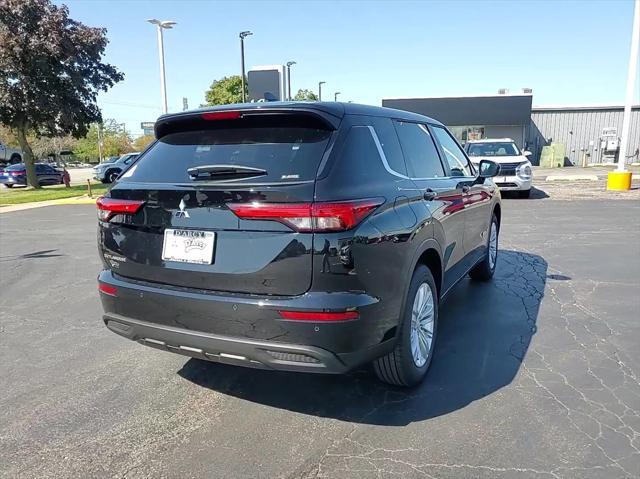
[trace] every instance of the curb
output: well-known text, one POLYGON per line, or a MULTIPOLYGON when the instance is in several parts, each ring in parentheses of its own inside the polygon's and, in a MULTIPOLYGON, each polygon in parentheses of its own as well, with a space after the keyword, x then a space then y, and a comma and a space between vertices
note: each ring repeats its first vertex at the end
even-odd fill
POLYGON ((81 196, 79 197, 74 197, 36 202, 24 203, 9 205, 0 205, 0 214, 37 208, 50 206, 67 205, 78 205, 95 204, 96 198, 90 198, 86 196, 81 196))

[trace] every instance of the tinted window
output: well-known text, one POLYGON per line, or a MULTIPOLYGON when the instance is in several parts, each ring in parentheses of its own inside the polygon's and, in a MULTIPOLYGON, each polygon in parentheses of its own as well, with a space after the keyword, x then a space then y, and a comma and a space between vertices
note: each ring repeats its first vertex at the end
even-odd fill
POLYGON ((25 165, 23 163, 19 163, 7 167, 7 168, 4 169, 7 171, 18 171, 23 170, 25 169, 25 165))
POLYGON ((427 128, 423 125, 419 124, 396 121, 395 124, 398 136, 410 176, 414 178, 428 178, 441 177, 445 176, 444 170, 436 147, 427 128))
POLYGON ((252 167, 266 170, 268 174, 252 181, 269 182, 310 180, 315 178, 318 167, 330 136, 330 132, 321 129, 298 127, 249 127, 186 131, 169 134, 157 141, 136 164, 120 178, 125 181, 156 182, 192 182, 186 170, 195 166, 213 165, 235 165, 252 167))
POLYGON ((470 168, 469 163, 464 153, 457 143, 445 129, 440 127, 433 127, 434 134, 439 142, 444 153, 446 161, 448 162, 451 176, 472 176, 472 172, 470 168))
POLYGON ((389 166, 392 170, 403 175, 407 175, 407 171, 401 148, 391 119, 376 117, 371 117, 371 120, 381 145, 389 166))

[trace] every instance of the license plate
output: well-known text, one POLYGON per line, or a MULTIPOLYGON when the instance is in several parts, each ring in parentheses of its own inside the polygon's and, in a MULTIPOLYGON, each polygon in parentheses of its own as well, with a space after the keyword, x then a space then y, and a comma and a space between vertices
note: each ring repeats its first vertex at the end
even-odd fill
POLYGON ((172 261, 197 264, 212 264, 215 239, 215 233, 208 231, 166 229, 164 235, 162 258, 165 261, 172 261))

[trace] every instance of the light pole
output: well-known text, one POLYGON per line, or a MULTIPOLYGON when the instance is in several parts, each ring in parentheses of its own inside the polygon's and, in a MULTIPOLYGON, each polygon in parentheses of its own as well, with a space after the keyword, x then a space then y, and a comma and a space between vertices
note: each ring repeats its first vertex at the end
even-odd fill
POLYGON ((249 36, 253 34, 251 31, 244 31, 239 33, 239 35, 241 46, 241 71, 242 93, 242 102, 244 103, 246 102, 245 83, 245 68, 244 45, 244 39, 249 36))
POLYGON ((640 0, 634 0, 634 7, 630 54, 628 67, 628 71, 625 106, 624 110, 622 131, 620 147, 618 157, 618 163, 616 171, 608 173, 607 189, 612 190, 629 190, 631 186, 632 173, 625 170, 626 153, 629 142, 632 104, 634 95, 634 87, 638 62, 640 43, 640 0))
POLYGON ((322 99, 322 85, 326 83, 325 81, 320 81, 318 84, 319 89, 318 90, 319 94, 318 95, 318 101, 321 101, 322 99))
POLYGON ((340 93, 342 92, 335 92, 334 95, 334 101, 337 102, 338 95, 342 94, 340 93))
POLYGON ((290 61, 286 63, 287 69, 287 80, 288 96, 288 100, 292 102, 291 91, 291 66, 296 64, 296 62, 294 61, 290 61))
POLYGON ((161 91, 162 103, 162 111, 164 115, 168 112, 167 105, 166 83, 165 72, 163 37, 163 29, 171 29, 177 23, 174 21, 162 21, 155 19, 149 19, 148 22, 157 26, 158 41, 160 68, 161 91))

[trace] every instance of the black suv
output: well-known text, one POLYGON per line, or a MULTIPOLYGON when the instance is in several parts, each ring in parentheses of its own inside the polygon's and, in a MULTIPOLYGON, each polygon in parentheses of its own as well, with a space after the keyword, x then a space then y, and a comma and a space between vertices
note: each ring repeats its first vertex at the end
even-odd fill
POLYGON ((468 273, 474 278, 487 281, 494 274, 501 215, 499 193, 490 178, 498 172, 497 164, 484 160, 477 175, 461 147, 442 124, 424 116, 391 109, 352 104, 320 103, 268 103, 235 105, 162 116, 155 125, 156 140, 117 181, 105 197, 98 200, 99 248, 105 269, 98 276, 106 326, 115 333, 149 346, 193 357, 243 366, 293 371, 343 373, 370 361, 381 380, 398 385, 415 385, 423 379, 431 361, 438 327, 438 304, 455 284, 468 273))

